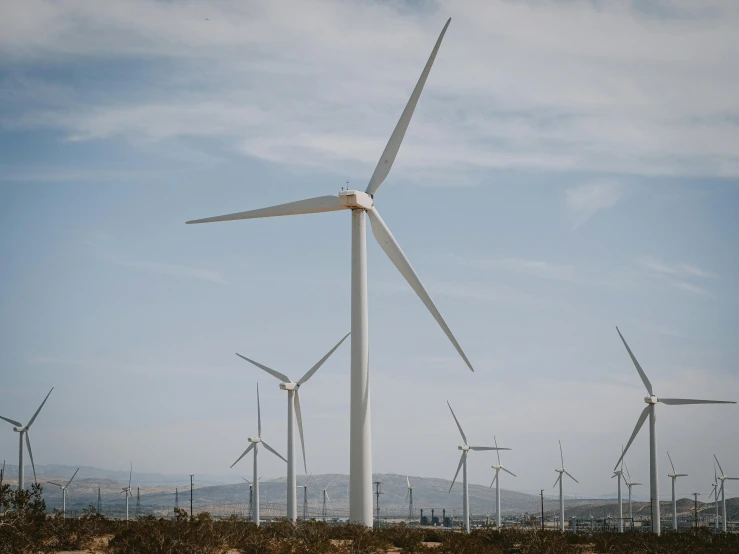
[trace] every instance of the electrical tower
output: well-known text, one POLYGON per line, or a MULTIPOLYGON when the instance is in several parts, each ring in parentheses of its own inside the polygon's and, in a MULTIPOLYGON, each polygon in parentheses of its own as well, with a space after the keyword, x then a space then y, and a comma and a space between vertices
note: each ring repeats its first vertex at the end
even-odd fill
POLYGON ((193 513, 193 488, 194 484, 193 477, 194 479, 194 474, 190 474, 190 518, 192 521, 193 513))
POLYGON ((380 503, 379 499, 381 494, 383 494, 381 490, 381 486, 382 482, 378 481, 374 482, 376 489, 376 528, 379 529, 380 527, 380 503))
POLYGON ((140 489, 137 485, 136 505, 135 511, 136 517, 137 519, 140 515, 140 489))
POLYGON ((98 491, 97 508, 97 513, 99 514, 103 513, 101 511, 101 491, 100 487, 98 487, 98 491))

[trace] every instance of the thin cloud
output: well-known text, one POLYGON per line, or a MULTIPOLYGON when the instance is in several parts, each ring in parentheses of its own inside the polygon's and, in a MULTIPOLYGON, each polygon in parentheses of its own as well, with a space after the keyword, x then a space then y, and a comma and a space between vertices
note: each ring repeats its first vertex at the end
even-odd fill
POLYGON ((573 228, 575 229, 583 225, 589 220, 599 211, 614 206, 622 196, 621 190, 617 184, 612 182, 594 182, 567 189, 565 192, 565 200, 566 206, 573 220, 573 228))
POLYGON ((675 287, 698 295, 710 297, 716 296, 706 289, 697 285, 683 281, 673 281, 672 284, 675 287))
POLYGON ((660 259, 650 256, 644 256, 638 261, 645 267, 649 269, 653 273, 669 280, 670 284, 674 287, 697 295, 708 297, 714 297, 714 294, 704 287, 691 282, 687 280, 696 278, 705 279, 716 278, 714 274, 695 265, 683 262, 679 263, 670 263, 660 259))

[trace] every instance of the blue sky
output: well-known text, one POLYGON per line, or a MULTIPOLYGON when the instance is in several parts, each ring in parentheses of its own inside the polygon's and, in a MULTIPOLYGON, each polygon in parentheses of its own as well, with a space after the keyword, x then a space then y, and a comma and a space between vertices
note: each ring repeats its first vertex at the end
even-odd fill
MULTIPOLYGON (((393 170, 374 200, 476 369, 473 375, 372 238, 368 238, 374 470, 451 478, 456 467, 458 434, 444 402, 449 399, 471 440, 511 446, 504 463, 520 476, 511 488, 536 492, 554 482, 561 437, 569 470, 582 481, 571 494, 607 494, 611 489, 610 472, 642 409, 643 388, 614 328, 618 324, 660 395, 739 400, 738 349, 739 76, 734 60, 739 12, 733 2, 658 2, 623 4, 580 2, 439 2, 424 7, 393 2, 155 2, 3 2, 0 23, 0 305, 0 363, 4 377, 1 415, 28 419, 52 384, 57 387, 32 431, 36 462, 139 468, 152 472, 225 474, 255 428, 254 385, 260 381, 266 438, 284 452, 285 399, 275 380, 233 356, 236 351, 298 378, 349 330, 350 217, 342 213, 186 227, 183 221, 338 192, 342 186, 363 189, 447 16, 453 19, 393 170)), ((712 451, 728 472, 739 473, 737 407, 659 407, 660 472, 667 475, 665 448, 689 478, 679 484, 683 494, 709 488, 712 451)), ((302 390, 309 472, 348 471, 348 346, 343 346, 302 390)), ((628 456, 630 470, 642 483, 648 478, 647 437, 643 430, 628 456)), ((493 458, 479 455, 469 461, 472 482, 489 483, 493 458)), ((17 457, 16 435, 0 427, 0 453, 10 461, 17 457)), ((283 467, 264 463, 265 478, 282 476, 283 467)))

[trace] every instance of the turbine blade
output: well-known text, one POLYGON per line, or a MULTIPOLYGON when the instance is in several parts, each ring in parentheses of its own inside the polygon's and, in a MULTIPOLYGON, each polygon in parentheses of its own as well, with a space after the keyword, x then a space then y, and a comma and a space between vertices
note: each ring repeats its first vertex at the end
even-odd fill
POLYGON ((340 203, 338 196, 324 196, 287 203, 269 207, 196 220, 187 221, 186 224, 195 224, 260 218, 282 216, 317 213, 327 212, 348 209, 340 203))
POLYGON ((677 477, 688 476, 688 474, 676 474, 675 476, 677 477))
POLYGON ((60 488, 64 486, 55 482, 47 481, 47 483, 60 487, 60 488))
POLYGON ((457 419, 448 401, 447 402, 448 406, 452 414, 458 428, 465 444, 467 444, 467 440, 465 435, 458 420, 457 419))
MULTIPOLYGON (((499 451, 497 451, 497 447, 498 447, 497 443, 497 439, 494 434, 494 442, 496 449, 496 454, 499 467, 501 465, 500 460, 499 451)), ((497 473, 496 474, 497 476, 497 473)))
POLYGON ((269 451, 280 458, 287 463, 287 460, 280 454, 270 446, 264 441, 262 439, 261 444, 269 451))
POLYGON ((622 460, 623 466, 625 470, 629 481, 631 481, 630 475, 628 469, 623 458, 623 456, 625 452, 622 446, 622 460))
POLYGON ((636 368, 650 396, 652 396, 653 392, 651 383, 630 349, 619 329, 616 327, 619 335, 628 352, 630 357, 636 368))
POLYGON ((510 471, 505 468, 501 467, 501 470, 506 471, 504 472, 508 473, 513 476, 516 477, 516 475, 510 471))
POLYGON ((720 463, 717 458, 715 454, 714 453, 714 457, 718 466, 719 470, 723 478, 724 474, 723 470, 720 465, 720 463))
POLYGON ((262 430, 261 421, 261 411, 260 406, 259 391, 258 382, 257 385, 257 394, 258 416, 258 435, 261 439, 262 430))
POLYGON ((559 440, 559 446, 561 457, 561 467, 564 468, 563 455, 562 447, 561 444, 561 440, 559 440))
POLYGON ((241 478, 247 483, 251 485, 251 482, 247 479, 243 477, 241 478))
POLYGON ((18 427, 23 427, 23 425, 21 423, 11 419, 1 416, 0 415, 0 419, 4 420, 18 427))
POLYGON ((739 477, 724 477, 725 480, 739 480, 739 477))
POLYGON ((459 344, 436 307, 395 239, 385 224, 376 208, 372 208, 367 212, 369 217, 374 236, 385 253, 400 272, 429 311, 452 343, 469 368, 474 370, 459 344))
POLYGON ((577 483, 579 483, 580 482, 576 480, 570 473, 565 470, 564 473, 567 475, 577 483))
POLYGON ((409 476, 406 477, 407 481, 407 487, 408 489, 412 488, 410 486, 409 476))
POLYGON ((79 468, 77 468, 77 469, 70 480, 68 482, 66 485, 67 488, 71 483, 75 477, 79 470, 79 468))
POLYGON ((663 398, 658 398, 658 401, 667 405, 675 405, 698 404, 736 404, 736 402, 732 401, 703 400, 689 399, 663 398))
POLYGON ((261 364, 242 355, 236 352, 236 355, 245 360, 249 362, 275 377, 285 383, 291 382, 290 378, 283 374, 279 372, 261 364))
POLYGON ((250 443, 250 444, 247 448, 237 460, 229 467, 233 468, 247 453, 253 449, 256 443, 250 443))
POLYGON ((25 439, 31 462, 34 475, 34 482, 37 482, 36 474, 35 470, 35 466, 33 458, 31 446, 30 439, 28 431, 26 431, 25 434, 25 439))
POLYGON ((294 401, 295 413, 299 431, 303 456, 305 473, 307 473, 307 466, 305 450, 304 438, 302 420, 302 415, 299 397, 299 392, 297 389, 295 390, 294 401))
POLYGON ((130 490, 131 485, 132 473, 132 463, 131 461, 129 477, 129 482, 128 487, 130 490))
POLYGON ((562 477, 562 475, 560 472, 552 488, 556 487, 562 477))
POLYGON ((36 411, 31 419, 26 426, 27 429, 30 428, 33 423, 41 410, 51 393, 54 389, 54 387, 52 387, 48 394, 46 396, 44 400, 36 411))
POLYGON ((296 384, 301 385, 311 378, 312 376, 345 340, 351 333, 347 333, 337 344, 306 373, 296 384))
POLYGON ((490 488, 492 488, 496 481, 498 477, 498 472, 496 471, 495 475, 491 483, 490 488))
POLYGON ((636 425, 632 434, 622 454, 614 468, 614 472, 618 466, 621 461, 624 457, 630 446, 640 430, 649 414, 649 406, 646 406, 640 415, 636 425))
POLYGON ((669 453, 669 451, 667 451, 668 458, 671 464, 672 470, 673 470, 673 474, 676 473, 673 462, 672 463, 671 457, 669 453))
POLYGON ((486 446, 470 446, 470 450, 479 451, 489 451, 493 450, 497 451, 504 450, 510 450, 510 448, 484 447, 486 446))
POLYGON ((380 158, 366 189, 367 194, 374 195, 377 190, 387 176, 394 162, 422 91, 438 51, 443 38, 451 20, 451 17, 445 24, 406 106, 380 158))
POLYGON ((466 456, 466 451, 463 451, 463 452, 460 458, 459 464, 449 490, 450 493, 452 489, 461 468, 465 460, 466 456))

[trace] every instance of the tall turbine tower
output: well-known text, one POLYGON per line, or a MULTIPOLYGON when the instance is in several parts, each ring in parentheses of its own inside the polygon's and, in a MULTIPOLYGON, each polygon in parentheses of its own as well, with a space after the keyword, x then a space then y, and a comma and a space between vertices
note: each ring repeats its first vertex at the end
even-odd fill
POLYGON ((725 480, 739 480, 739 477, 729 477, 725 476, 725 475, 715 454, 714 453, 714 457, 718 466, 720 473, 718 476, 718 480, 720 481, 720 489, 722 508, 722 532, 727 533, 727 516, 725 496, 725 480))
MULTIPOLYGON (((499 472, 502 470, 516 478, 516 475, 501 465, 499 451, 496 452, 498 464, 491 467, 495 470, 495 476, 490 486, 496 483, 496 527, 499 531, 501 528, 501 511, 500 488, 499 472)), ((497 448, 497 438, 494 436, 495 447, 497 448)))
POLYGON ((129 519, 129 495, 132 499, 131 485, 132 471, 132 463, 131 461, 128 486, 123 488, 122 487, 122 492, 125 496, 126 506, 126 523, 129 519))
POLYGON ((23 461, 24 437, 31 462, 34 475, 34 482, 36 482, 36 478, 35 465, 33 459, 31 446, 28 431, 32 425, 54 388, 53 386, 27 425, 23 426, 20 422, 1 416, 0 418, 14 425, 13 431, 19 433, 19 461, 18 490, 24 489, 24 465, 23 461))
MULTIPOLYGON (((622 500, 621 481, 622 479, 626 482, 623 469, 623 461, 622 459, 620 469, 616 470, 611 478, 617 478, 618 488, 618 529, 619 533, 623 533, 623 515, 622 500)), ((622 451, 623 453, 623 446, 622 451)))
POLYGON ((78 467, 71 479, 64 485, 55 482, 47 481, 47 482, 60 488, 62 492, 63 500, 63 517, 66 517, 66 508, 67 490, 69 486, 79 470, 78 467))
POLYGON ((331 355, 343 342, 350 335, 347 334, 297 382, 293 382, 290 378, 283 374, 237 353, 238 356, 263 370, 281 381, 280 388, 288 393, 287 462, 287 518, 295 522, 297 517, 296 484, 296 465, 294 453, 294 420, 293 411, 297 419, 303 456, 304 468, 307 474, 307 468, 299 392, 300 386, 310 379, 331 355))
POLYGON ((303 520, 306 521, 307 519, 308 499, 308 495, 307 491, 309 482, 312 476, 312 473, 306 481, 304 485, 297 486, 297 488, 303 488, 303 520))
POLYGON ((260 523, 259 502, 259 488, 258 465, 258 445, 261 444, 269 451, 286 462, 288 461, 275 450, 271 447, 261 438, 262 432, 258 384, 257 385, 258 428, 258 436, 254 438, 250 437, 248 439, 250 444, 247 448, 231 466, 232 469, 247 453, 254 449, 253 470, 253 482, 252 480, 253 495, 252 518, 254 522, 258 527, 260 523))
POLYGON ((372 526, 373 517, 372 512, 371 422, 370 414, 366 239, 366 216, 370 221, 372 231, 380 246, 425 305, 471 370, 472 366, 428 294, 399 245, 382 219, 374 203, 374 195, 389 173, 397 154, 450 20, 448 20, 439 37, 405 108, 383 152, 365 191, 350 190, 342 191, 336 196, 323 196, 261 209, 192 221, 187 223, 202 223, 347 210, 352 211, 351 292, 351 323, 350 446, 350 521, 372 526))
POLYGON ((408 517, 409 523, 413 521, 413 488, 410 483, 409 476, 407 476, 407 490, 406 499, 409 503, 409 515, 408 517))
POLYGON ((325 523, 327 516, 327 504, 330 500, 327 490, 331 485, 333 481, 333 478, 328 484, 322 491, 323 498, 322 513, 322 518, 325 523))
MULTIPOLYGON (((668 405, 703 404, 733 404, 737 402, 668 398, 659 398, 654 394, 651 383, 630 349, 617 326, 617 331, 626 349, 641 378, 649 395, 644 399, 647 405, 641 413, 634 430, 627 444, 622 457, 628 449, 646 420, 649 416, 650 424, 650 492, 651 504, 652 532, 657 534, 661 533, 660 512, 657 468, 656 421, 656 403, 662 403, 668 405)), ((618 467, 620 460, 614 466, 618 467)))
POLYGON ((714 531, 718 533, 719 517, 718 498, 719 486, 717 473, 716 469, 716 465, 714 462, 714 480, 712 484, 712 490, 711 492, 714 496, 715 518, 714 525, 714 531))
POLYGON ((632 486, 643 486, 643 483, 633 482, 631 481, 630 474, 627 467, 624 461, 624 467, 628 480, 625 479, 625 483, 628 488, 628 495, 629 517, 630 521, 632 530, 633 530, 633 522, 632 499, 632 486))
POLYGON ((565 528, 565 514, 563 490, 563 475, 565 474, 577 483, 579 483, 570 473, 566 471, 563 460, 563 454, 561 445, 561 441, 559 441, 559 445, 561 458, 561 467, 555 469, 555 471, 559 473, 558 477, 553 486, 559 485, 560 514, 560 531, 564 532, 565 528))
POLYGON ((448 401, 447 403, 463 440, 463 444, 457 447, 462 451, 457 470, 449 490, 450 493, 461 468, 463 470, 463 522, 466 534, 470 532, 469 507, 469 495, 467 475, 467 456, 469 451, 504 450, 511 450, 506 448, 479 446, 469 446, 465 435, 448 401))
POLYGON ((688 476, 688 474, 677 474, 670 456, 668 450, 667 452, 668 458, 670 462, 672 469, 672 473, 667 475, 672 479, 672 522, 673 530, 678 531, 677 518, 676 493, 675 490, 676 478, 684 476, 688 476))

